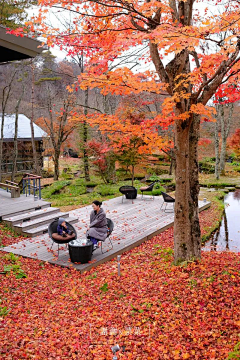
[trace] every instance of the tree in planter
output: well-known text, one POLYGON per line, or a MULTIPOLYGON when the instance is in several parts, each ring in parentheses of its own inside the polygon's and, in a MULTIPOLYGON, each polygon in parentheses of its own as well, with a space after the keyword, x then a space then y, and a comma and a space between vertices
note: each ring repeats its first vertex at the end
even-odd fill
POLYGON ((240 23, 239 12, 239 1, 232 0, 226 7, 217 1, 213 3, 216 9, 215 17, 204 1, 186 0, 167 0, 163 2, 146 0, 146 2, 137 0, 130 1, 124 0, 89 0, 86 4, 85 0, 78 0, 72 4, 61 2, 61 6, 71 13, 75 27, 61 34, 58 30, 49 29, 44 22, 46 7, 50 8, 56 4, 54 0, 45 0, 41 2, 43 8, 35 22, 27 24, 32 28, 38 22, 41 31, 47 34, 50 45, 56 42, 68 44, 70 54, 73 48, 91 45, 89 68, 85 76, 85 86, 101 88, 104 93, 125 94, 149 91, 159 94, 164 92, 167 96, 164 105, 165 122, 174 121, 176 167, 175 171, 176 179, 174 237, 174 251, 175 263, 201 257, 201 237, 198 212, 199 183, 198 178, 198 145, 200 121, 201 116, 212 117, 211 110, 206 105, 222 83, 229 83, 239 71, 240 50, 239 27, 240 23), (108 65, 108 61, 124 56, 124 51, 146 45, 145 60, 153 64, 156 70, 147 72, 145 67, 140 64, 138 73, 133 73, 129 67, 106 72, 108 65), (212 52, 208 53, 210 47, 212 52))

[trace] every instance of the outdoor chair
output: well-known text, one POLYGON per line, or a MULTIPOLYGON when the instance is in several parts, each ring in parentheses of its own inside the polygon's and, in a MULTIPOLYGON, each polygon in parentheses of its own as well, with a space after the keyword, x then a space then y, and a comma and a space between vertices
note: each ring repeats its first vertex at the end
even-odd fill
POLYGON ((120 186, 119 191, 123 194, 122 198, 122 202, 123 204, 123 199, 125 195, 126 199, 136 199, 137 195, 137 190, 136 188, 132 186, 125 185, 121 187, 120 186))
POLYGON ((165 206, 164 212, 169 212, 166 210, 167 206, 168 203, 172 203, 173 205, 173 212, 174 210, 175 199, 169 195, 163 192, 162 191, 163 200, 164 200, 162 205, 160 209, 161 210, 165 202, 166 205, 165 206))
POLYGON ((150 192, 151 190, 153 199, 154 200, 153 190, 154 186, 157 181, 154 181, 154 182, 147 186, 144 186, 140 188, 140 190, 142 194, 141 200, 142 198, 143 200, 143 192, 150 192))
POLYGON ((113 245, 110 237, 114 228, 114 224, 112 220, 108 218, 107 217, 107 222, 108 230, 106 238, 104 240, 100 240, 96 239, 100 242, 101 242, 101 250, 102 254, 103 254, 112 249, 113 249, 113 245), (111 246, 109 246, 109 248, 105 251, 103 251, 102 247, 102 243, 106 241, 108 239, 109 239, 111 246))
POLYGON ((54 243, 58 244, 58 258, 59 256, 59 245, 64 244, 66 244, 67 247, 67 244, 71 241, 77 239, 77 233, 75 229, 71 224, 66 221, 66 225, 67 225, 69 230, 73 231, 75 234, 75 238, 65 239, 63 241, 62 236, 61 236, 57 234, 58 218, 57 218, 49 224, 48 228, 48 232, 49 236, 52 240, 52 245, 50 251, 52 248, 54 243))

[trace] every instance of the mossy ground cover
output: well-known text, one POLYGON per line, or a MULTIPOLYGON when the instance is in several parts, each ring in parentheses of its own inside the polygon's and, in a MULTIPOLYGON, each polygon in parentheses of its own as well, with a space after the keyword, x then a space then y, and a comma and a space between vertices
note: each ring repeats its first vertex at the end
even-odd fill
MULTIPOLYGON (((94 177, 89 184, 87 181, 86 183, 84 179, 77 178, 72 180, 61 180, 54 182, 51 186, 45 187, 42 191, 42 198, 52 203, 52 206, 56 206, 61 208, 62 211, 71 210, 86 205, 91 204, 93 200, 97 199, 101 201, 123 195, 119 192, 119 188, 124 185, 131 185, 131 181, 120 181, 115 184, 102 184, 100 178, 94 177)), ((166 190, 165 189, 162 184, 158 183, 154 186, 153 195, 156 196, 161 195, 161 192, 166 190)), ((139 195, 141 193, 139 189, 141 186, 148 185, 147 183, 143 183, 138 180, 134 180, 134 185, 138 190, 139 195)), ((145 192, 145 194, 153 194, 150 192, 145 192)))

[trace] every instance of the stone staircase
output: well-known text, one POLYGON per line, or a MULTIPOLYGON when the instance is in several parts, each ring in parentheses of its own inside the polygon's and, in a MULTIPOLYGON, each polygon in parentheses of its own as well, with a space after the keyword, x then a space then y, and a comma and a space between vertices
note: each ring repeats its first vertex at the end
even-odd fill
POLYGON ((41 206, 37 206, 33 203, 32 205, 28 204, 28 206, 20 210, 19 208, 12 209, 8 214, 2 217, 2 220, 10 227, 14 229, 17 233, 25 235, 32 237, 47 233, 48 231, 48 226, 51 222, 57 218, 61 217, 66 218, 66 221, 73 224, 78 222, 78 218, 74 217, 69 217, 69 213, 65 212, 60 212, 60 209, 52 207, 50 203, 44 202, 41 206))

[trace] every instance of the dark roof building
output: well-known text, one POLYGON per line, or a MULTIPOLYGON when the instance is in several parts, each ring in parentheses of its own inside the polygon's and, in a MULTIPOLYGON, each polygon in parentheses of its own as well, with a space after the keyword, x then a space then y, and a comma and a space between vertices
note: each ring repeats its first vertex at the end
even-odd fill
POLYGON ((7 32, 6 28, 0 25, 0 63, 10 62, 10 61, 27 59, 28 58, 34 58, 43 51, 43 47, 41 47, 41 42, 31 38, 25 36, 21 37, 5 33, 7 32))

